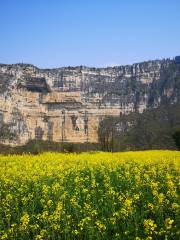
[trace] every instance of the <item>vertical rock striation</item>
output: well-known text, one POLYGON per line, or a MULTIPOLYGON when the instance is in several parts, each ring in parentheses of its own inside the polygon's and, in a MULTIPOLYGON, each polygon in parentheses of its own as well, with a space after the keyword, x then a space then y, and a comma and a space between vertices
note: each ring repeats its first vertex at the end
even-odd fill
POLYGON ((1 136, 0 141, 5 144, 20 145, 25 143, 31 139, 38 139, 55 141, 60 142, 98 142, 98 136, 97 132, 100 121, 107 116, 119 116, 133 112, 137 112, 141 113, 146 109, 158 107, 162 103, 175 103, 180 96, 180 65, 177 61, 168 59, 151 61, 124 66, 101 68, 89 68, 85 66, 50 69, 41 69, 29 64, 16 64, 12 65, 0 64, 0 132, 1 136), (11 138, 5 137, 3 131, 5 124, 11 138))

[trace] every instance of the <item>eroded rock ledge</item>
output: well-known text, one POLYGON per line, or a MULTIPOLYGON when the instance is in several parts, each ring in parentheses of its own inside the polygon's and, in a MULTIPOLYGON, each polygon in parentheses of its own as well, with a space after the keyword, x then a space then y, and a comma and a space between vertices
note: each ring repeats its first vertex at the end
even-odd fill
POLYGON ((173 60, 166 59, 162 60, 149 61, 125 66, 101 68, 73 67, 50 69, 41 69, 29 64, 16 64, 12 65, 0 64, 0 134, 1 132, 0 142, 6 144, 19 145, 24 144, 31 139, 38 139, 55 141, 60 142, 98 142, 98 136, 97 132, 100 121, 107 116, 119 116, 136 111, 142 113, 145 109, 158 107, 162 102, 175 103, 180 95, 180 64, 173 60), (6 129, 6 134, 3 133, 3 129, 6 129))

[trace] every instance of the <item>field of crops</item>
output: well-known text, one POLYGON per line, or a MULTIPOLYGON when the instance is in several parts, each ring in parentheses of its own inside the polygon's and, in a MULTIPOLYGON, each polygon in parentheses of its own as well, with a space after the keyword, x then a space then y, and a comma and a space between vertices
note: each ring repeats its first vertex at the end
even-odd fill
POLYGON ((93 239, 133 239, 137 240, 144 239, 179 239, 180 234, 179 230, 180 224, 179 194, 178 190, 179 184, 179 180, 180 152, 172 151, 146 151, 142 152, 112 153, 94 153, 72 154, 45 153, 41 155, 33 156, 29 155, 15 156, 0 156, 0 239, 16 239, 20 240, 37 239, 93 239))

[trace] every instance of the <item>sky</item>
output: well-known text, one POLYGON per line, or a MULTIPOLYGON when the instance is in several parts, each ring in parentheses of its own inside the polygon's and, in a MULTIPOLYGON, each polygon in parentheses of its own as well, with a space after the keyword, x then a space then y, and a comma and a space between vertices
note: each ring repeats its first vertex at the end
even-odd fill
POLYGON ((180 0, 0 0, 0 63, 30 63, 42 68, 51 68, 55 67, 84 65, 92 67, 100 67, 130 64, 147 60, 166 58, 171 58, 180 54, 180 0))

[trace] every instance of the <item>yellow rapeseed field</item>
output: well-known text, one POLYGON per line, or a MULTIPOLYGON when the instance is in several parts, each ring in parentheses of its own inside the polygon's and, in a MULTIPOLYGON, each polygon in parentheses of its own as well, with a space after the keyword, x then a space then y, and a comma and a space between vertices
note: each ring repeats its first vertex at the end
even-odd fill
POLYGON ((46 153, 39 155, 22 155, 0 156, 0 239, 12 239, 25 240, 32 239, 36 240, 45 239, 53 240, 60 239, 124 239, 122 240, 131 239, 137 240, 144 239, 179 239, 180 234, 179 203, 179 178, 180 152, 174 151, 144 151, 142 152, 110 153, 93 153, 71 154, 46 153))

